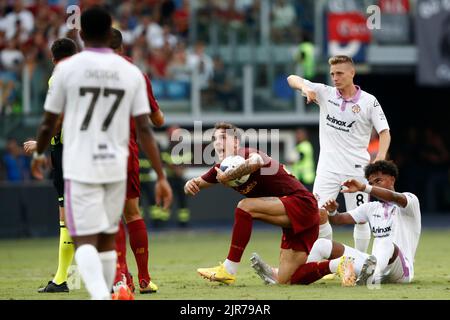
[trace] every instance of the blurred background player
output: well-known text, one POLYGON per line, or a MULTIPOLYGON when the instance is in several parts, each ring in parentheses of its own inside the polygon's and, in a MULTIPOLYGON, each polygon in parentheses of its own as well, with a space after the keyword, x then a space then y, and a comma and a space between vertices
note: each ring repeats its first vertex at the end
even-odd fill
MULTIPOLYGON (((58 269, 53 279, 44 287, 38 289, 38 293, 70 292, 67 284, 68 270, 72 262, 74 254, 74 245, 65 224, 64 205, 64 185, 62 164, 63 144, 63 140, 62 123, 63 119, 62 115, 58 120, 56 127, 56 135, 51 138, 51 157, 53 184, 57 192, 59 207, 60 231, 58 262, 58 269)), ((55 65, 60 61, 77 53, 77 47, 74 41, 68 38, 62 38, 54 41, 51 47, 52 58, 55 65)), ((36 150, 37 142, 32 140, 24 143, 24 149, 26 153, 31 154, 36 150)), ((52 78, 48 81, 51 86, 52 78)))
MULTIPOLYGON (((296 75, 292 75, 287 78, 288 83, 291 88, 301 91, 307 98, 307 103, 316 102, 320 108, 319 134, 320 146, 320 152, 313 192, 317 199, 320 207, 329 199, 335 199, 339 192, 343 181, 353 178, 366 183, 364 176, 364 168, 370 161, 370 156, 367 150, 373 127, 379 134, 379 148, 376 160, 384 160, 390 144, 390 135, 388 122, 380 105, 375 97, 354 84, 355 69, 352 58, 345 56, 334 56, 329 59, 330 75, 335 87, 311 82, 296 75)), ((355 248, 366 253, 370 240, 370 228, 368 224, 364 223, 355 225, 354 232, 355 248)), ((346 208, 349 210, 368 202, 368 194, 360 192, 349 194, 344 194, 346 208)), ((321 217, 320 238, 332 239, 332 229, 325 215, 321 217)))
POLYGON ((213 185, 219 182, 225 185, 229 181, 250 174, 248 180, 241 185, 232 188, 248 198, 239 201, 236 210, 231 242, 228 255, 224 263, 212 268, 199 268, 197 271, 201 276, 210 280, 230 284, 234 283, 240 261, 251 236, 254 219, 282 227, 283 233, 281 244, 280 258, 278 278, 281 283, 288 283, 295 270, 305 262, 311 248, 318 235, 319 223, 319 216, 317 202, 313 195, 291 174, 285 170, 285 166, 256 149, 240 148, 239 130, 233 125, 228 123, 216 123, 213 135, 214 149, 220 162, 229 155, 240 155, 246 159, 245 163, 225 172, 219 169, 221 163, 217 164, 200 177, 193 178, 186 183, 185 192, 191 195, 196 195, 200 190, 213 185))
MULTIPOLYGON (((394 187, 398 176, 397 166, 392 162, 381 160, 367 166, 365 170, 365 176, 369 182, 368 186, 355 179, 345 180, 343 193, 366 192, 380 200, 367 203, 345 213, 337 213, 338 205, 334 199, 325 202, 324 207, 330 216, 329 218, 332 224, 354 224, 367 221, 371 226, 374 239, 371 256, 353 248, 329 239, 319 239, 315 242, 307 261, 292 278, 291 284, 309 284, 332 272, 341 275, 343 285, 348 286, 378 283, 410 283, 414 276, 414 259, 421 232, 421 216, 419 200, 414 194, 408 192, 400 193, 396 192, 394 187)), ((261 260, 258 255, 255 270, 267 283, 276 283, 276 272, 261 260)))
POLYGON ((165 165, 165 168, 169 183, 170 183, 174 193, 174 198, 176 205, 176 218, 178 226, 182 227, 186 227, 190 220, 190 211, 187 205, 187 197, 184 191, 184 186, 186 182, 185 176, 185 167, 184 163, 189 163, 192 157, 191 152, 186 152, 181 155, 176 154, 172 154, 173 147, 179 143, 180 130, 179 126, 171 126, 166 131, 169 143, 167 150, 161 153, 162 159, 165 165))
POLYGON ((42 176, 41 167, 45 159, 42 153, 47 145, 59 114, 64 111, 64 123, 65 147, 63 153, 63 170, 65 182, 65 198, 67 225, 76 247, 75 257, 81 277, 92 299, 111 299, 111 292, 116 271, 115 237, 125 200, 130 116, 135 117, 136 125, 142 145, 159 175, 155 195, 158 203, 163 200, 165 208, 170 205, 172 195, 170 187, 162 172, 162 166, 148 119, 150 111, 148 100, 145 90, 145 81, 139 69, 115 54, 110 48, 112 19, 108 12, 98 7, 92 7, 82 12, 80 35, 86 46, 84 51, 57 65, 53 74, 53 80, 46 99, 44 118, 38 130, 37 149, 33 154, 32 171, 36 176, 42 176), (110 108, 95 108, 97 102, 110 108))
POLYGON ((314 151, 313 146, 309 139, 307 130, 303 128, 298 128, 296 131, 296 140, 297 144, 295 149, 296 151, 296 156, 297 160, 293 163, 292 168, 292 172, 297 179, 310 191, 312 191, 312 189, 315 177, 315 170, 314 151))
MULTIPOLYGON (((129 235, 129 242, 134 255, 138 269, 138 273, 139 289, 140 293, 150 293, 158 291, 157 285, 152 282, 148 269, 148 237, 146 225, 140 213, 139 202, 140 193, 139 170, 139 148, 137 142, 136 129, 134 119, 130 117, 130 130, 129 151, 127 177, 127 192, 123 215, 129 235)), ((134 293, 134 284, 126 262, 126 235, 124 225, 120 222, 119 227, 119 231, 116 237, 116 248, 118 259, 116 275, 114 282, 114 291, 119 292, 119 287, 124 284, 122 279, 126 279, 126 284, 134 293)), ((152 122, 157 128, 164 124, 164 117, 154 97, 150 81, 147 75, 143 74, 146 84, 148 100, 150 105, 151 113, 150 117, 152 122)), ((112 34, 110 46, 115 52, 131 62, 131 58, 123 56, 122 35, 119 30, 112 28, 112 34)), ((162 172, 156 172, 159 176, 165 174, 162 172)))

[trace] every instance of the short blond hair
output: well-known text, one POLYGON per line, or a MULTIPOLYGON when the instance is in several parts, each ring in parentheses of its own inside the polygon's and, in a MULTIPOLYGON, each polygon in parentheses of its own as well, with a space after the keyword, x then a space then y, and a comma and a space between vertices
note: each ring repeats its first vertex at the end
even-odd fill
POLYGON ((344 63, 350 63, 353 67, 354 65, 354 63, 351 57, 344 55, 338 55, 331 57, 328 61, 329 65, 334 65, 344 63))

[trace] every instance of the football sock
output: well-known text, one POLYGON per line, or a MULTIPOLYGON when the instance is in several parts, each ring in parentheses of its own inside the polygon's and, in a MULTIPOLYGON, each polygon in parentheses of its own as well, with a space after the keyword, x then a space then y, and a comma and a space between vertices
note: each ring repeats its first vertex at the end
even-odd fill
POLYGON ((329 260, 330 264, 329 262, 329 268, 332 273, 337 273, 338 267, 341 261, 341 257, 335 259, 329 260))
POLYGON ((68 270, 73 260, 75 250, 74 246, 73 241, 64 223, 64 221, 60 221, 60 234, 59 245, 58 264, 58 268, 54 278, 52 281, 58 285, 66 281, 68 277, 68 270))
POLYGON ((88 292, 93 300, 104 300, 111 299, 111 295, 105 280, 103 273, 103 267, 97 250, 92 244, 84 244, 77 248, 75 254, 75 258, 81 277, 88 292))
POLYGON ((228 260, 235 262, 240 262, 241 258, 246 247, 250 239, 252 231, 252 219, 251 215, 247 212, 239 208, 235 208, 235 219, 233 227, 231 244, 229 250, 228 256, 228 260))
POLYGON ((371 230, 368 222, 363 224, 356 224, 354 227, 354 232, 353 234, 355 246, 356 249, 362 252, 367 252, 371 237, 371 230))
POLYGON ((139 219, 128 223, 127 225, 129 236, 130 245, 134 254, 138 269, 138 273, 139 283, 144 280, 147 285, 150 281, 150 276, 148 270, 148 238, 147 229, 145 223, 143 219, 139 219))
POLYGON ((314 282, 320 279, 324 276, 331 273, 329 265, 330 265, 330 261, 326 260, 321 262, 312 262, 301 265, 294 273, 291 278, 290 281, 291 284, 301 284, 306 285, 314 282))
POLYGON ((328 221, 325 223, 320 225, 319 228, 319 238, 323 238, 327 239, 332 240, 332 232, 333 234, 332 228, 329 222, 328 221))
POLYGON ((111 290, 112 288, 115 277, 116 272, 116 268, 117 254, 115 250, 111 250, 111 251, 100 252, 99 254, 100 260, 102 264, 103 269, 103 273, 108 289, 111 290))
POLYGON ((322 238, 318 238, 315 242, 307 259, 307 263, 312 262, 318 262, 322 260, 327 259, 330 257, 332 250, 332 241, 327 239, 322 238))
POLYGON ((378 275, 382 274, 385 269, 388 265, 389 261, 391 258, 394 252, 394 245, 392 241, 388 239, 384 239, 374 244, 374 247, 372 253, 376 256, 377 260, 377 266, 376 264, 375 274, 378 275))
POLYGON ((119 223, 119 230, 115 238, 115 248, 117 253, 116 272, 115 276, 114 283, 124 280, 122 278, 122 274, 127 274, 128 272, 126 258, 126 234, 124 225, 121 220, 119 223))
POLYGON ((344 245, 345 250, 343 255, 346 256, 354 258, 354 270, 357 275, 359 275, 363 265, 368 255, 359 251, 354 248, 344 245))
POLYGON ((229 273, 233 275, 237 273, 237 271, 239 264, 238 262, 234 262, 228 259, 226 259, 223 264, 228 273, 229 273))

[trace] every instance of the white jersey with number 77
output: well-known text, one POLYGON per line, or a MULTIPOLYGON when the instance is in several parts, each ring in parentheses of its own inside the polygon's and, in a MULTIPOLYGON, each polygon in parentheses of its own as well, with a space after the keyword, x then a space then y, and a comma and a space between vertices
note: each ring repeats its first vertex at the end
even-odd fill
POLYGON ((130 117, 150 113, 150 109, 146 91, 145 81, 142 74, 138 68, 108 48, 89 48, 60 62, 55 68, 45 103, 44 109, 49 112, 57 114, 64 112, 63 128, 64 132, 64 145, 63 158, 64 178, 86 183, 108 183, 126 180, 127 176, 127 167, 130 117))

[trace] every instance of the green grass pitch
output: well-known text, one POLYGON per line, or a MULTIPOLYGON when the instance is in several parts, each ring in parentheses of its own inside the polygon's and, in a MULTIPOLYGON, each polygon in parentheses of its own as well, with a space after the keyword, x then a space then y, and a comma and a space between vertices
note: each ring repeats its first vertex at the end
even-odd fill
MULTIPOLYGON (((279 252, 280 232, 274 231, 256 230, 253 234, 240 266, 237 281, 234 285, 228 286, 203 280, 196 272, 196 268, 215 266, 226 257, 230 238, 230 232, 215 232, 211 231, 193 232, 160 232, 149 235, 150 251, 150 270, 153 281, 159 285, 159 293, 148 295, 135 294, 137 299, 162 300, 166 299, 183 300, 211 299, 230 300, 263 299, 276 300, 291 299, 295 300, 310 299, 370 299, 450 299, 450 230, 427 230, 423 231, 416 256, 414 282, 406 285, 382 285, 380 289, 371 290, 365 287, 343 288, 338 280, 322 280, 308 286, 272 286, 268 289, 250 267, 249 258, 252 252, 257 251, 268 263, 277 264, 279 252)), ((88 295, 83 286, 69 293, 55 294, 39 294, 36 289, 52 278, 57 266, 58 238, 48 239, 0 240, 0 299, 88 299, 88 295)), ((352 245, 353 241, 349 229, 339 231, 335 230, 334 239, 352 245)), ((129 246, 127 258, 130 270, 137 280, 137 268, 129 246)))

